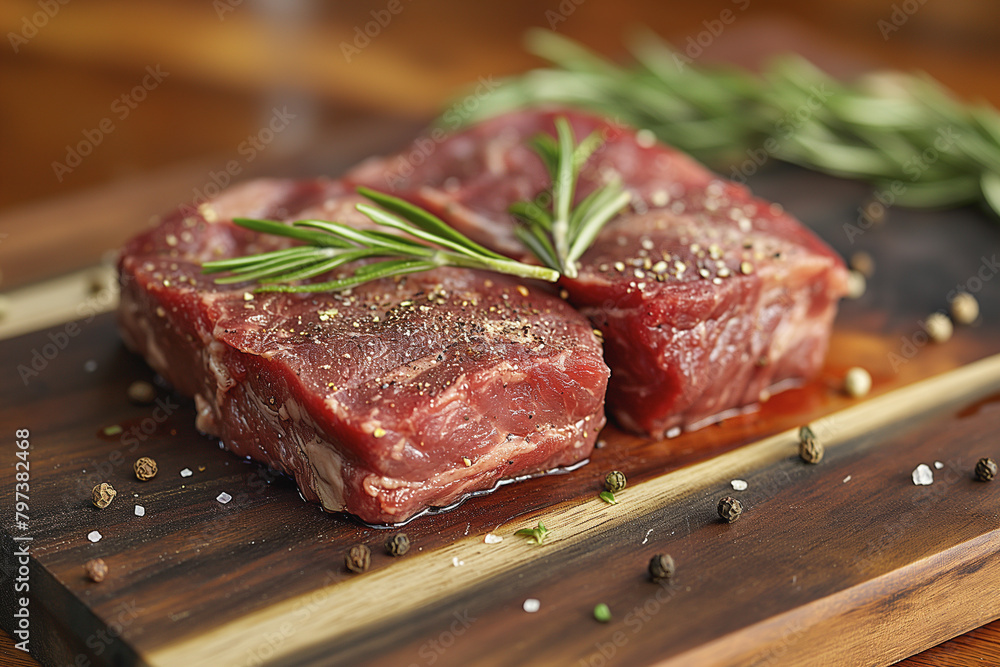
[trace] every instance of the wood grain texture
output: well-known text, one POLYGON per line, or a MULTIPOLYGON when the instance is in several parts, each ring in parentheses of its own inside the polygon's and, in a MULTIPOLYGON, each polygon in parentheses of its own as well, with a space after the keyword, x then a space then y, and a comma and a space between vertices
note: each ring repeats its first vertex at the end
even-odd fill
MULTIPOLYGON (((257 641, 225 657, 230 664, 254 664, 293 649, 295 663, 444 663, 572 660, 597 665, 612 648, 621 663, 647 664, 700 649, 732 664, 758 662, 816 644, 885 664, 991 619, 997 613, 976 605, 980 576, 994 576, 992 559, 977 560, 995 537, 997 486, 970 485, 968 466, 991 445, 982 435, 996 432, 996 403, 985 403, 965 417, 946 403, 959 395, 945 390, 938 412, 927 412, 892 435, 877 431, 837 445, 817 469, 799 464, 791 450, 753 465, 739 447, 853 405, 838 389, 844 368, 858 363, 871 369, 877 381, 873 397, 1000 351, 997 281, 981 285, 984 315, 978 326, 959 330, 949 345, 922 346, 895 370, 888 357, 955 284, 976 273, 979 250, 994 242, 996 229, 969 210, 949 213, 946 234, 940 214, 892 213, 889 223, 864 235, 864 247, 875 254, 878 270, 865 299, 843 305, 826 369, 816 382, 773 398, 760 412, 668 441, 648 442, 610 430, 589 465, 571 474, 528 480, 406 527, 416 547, 407 558, 396 562, 377 550, 384 533, 302 504, 291 484, 254 465, 239 462, 194 431, 192 405, 160 389, 161 408, 132 406, 123 397, 131 380, 153 378, 144 364, 121 348, 108 315, 83 323, 64 350, 24 386, 16 372, 60 327, 0 344, 7 369, 0 382, 8 422, 33 432, 32 527, 35 562, 32 585, 40 603, 35 649, 47 664, 70 664, 79 655, 97 664, 151 662, 239 621, 282 610, 292 621, 258 627, 257 641), (393 611, 392 592, 369 599, 366 586, 406 574, 408 563, 432 563, 440 586, 404 620, 393 611), (735 471, 714 462, 745 462, 747 515, 732 527, 716 523, 713 505, 735 471), (641 574, 651 552, 670 551, 684 566, 674 587, 653 589, 641 574), (604 472, 615 467, 626 472, 633 486, 613 508, 593 500, 604 472), (341 568, 343 550, 360 541, 376 547, 372 573, 353 578, 341 568), (537 549, 511 537, 512 530, 553 515, 553 542, 537 549), (913 488, 908 473, 918 462, 945 462, 936 487, 913 488), (100 512, 89 505, 89 490, 98 481, 112 481, 121 492, 112 507, 100 512), (98 554, 112 567, 112 577, 98 586, 82 579, 82 562, 98 554), (155 481, 139 484, 128 469, 140 453, 156 457, 161 471, 155 481), (810 634, 828 627, 855 628, 854 640, 832 647, 810 634), (681 485, 648 505, 640 490, 660 487, 672 474, 688 481, 681 485), (594 624, 589 611, 598 600, 610 604, 617 620, 607 627, 594 624), (306 629, 338 616, 345 630, 324 640, 306 629), (134 439, 99 435, 109 423, 139 429, 134 439), (490 530, 507 536, 494 552, 476 539, 490 530), (530 616, 519 609, 526 596, 543 600, 542 612, 530 616), (123 637, 104 644, 100 634, 119 622, 123 637), (690 482, 691 463, 718 472, 690 482), (220 490, 235 496, 227 506, 214 501, 220 490), (96 545, 85 540, 92 528, 105 535, 96 545), (148 509, 141 519, 131 513, 136 502, 148 509), (897 286, 927 280, 915 290, 897 286), (901 622, 913 632, 891 632, 901 622), (449 588, 449 573, 463 586, 449 588), (951 585, 943 598, 937 582, 951 585)), ((795 170, 780 170, 756 181, 757 190, 779 198, 837 245, 843 214, 862 199, 855 186, 795 170)))

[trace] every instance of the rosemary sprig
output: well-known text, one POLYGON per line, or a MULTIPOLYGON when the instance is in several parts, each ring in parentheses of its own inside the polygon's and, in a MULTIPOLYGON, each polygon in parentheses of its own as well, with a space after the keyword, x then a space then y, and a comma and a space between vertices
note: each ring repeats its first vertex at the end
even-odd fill
POLYGON ((577 262, 594 240, 602 228, 630 202, 630 195, 623 187, 620 178, 615 178, 589 195, 574 209, 572 205, 581 168, 600 145, 600 136, 596 131, 577 145, 571 126, 565 117, 555 119, 557 136, 540 135, 532 141, 532 146, 546 165, 552 180, 551 193, 543 192, 532 202, 519 202, 512 205, 509 210, 523 223, 515 229, 516 235, 545 265, 570 278, 577 277, 577 262))
POLYGON ((292 238, 306 243, 299 246, 247 256, 207 262, 202 267, 204 273, 230 272, 228 276, 216 279, 216 283, 227 284, 255 281, 260 283, 255 292, 312 292, 335 291, 381 278, 425 271, 444 266, 484 269, 525 278, 533 278, 554 282, 560 275, 555 269, 526 264, 504 257, 477 244, 426 211, 397 198, 365 188, 358 188, 359 192, 379 207, 358 203, 357 209, 378 225, 404 232, 405 236, 378 230, 362 230, 342 223, 318 220, 302 220, 287 224, 270 220, 234 219, 235 224, 259 232, 292 238), (331 281, 315 283, 300 283, 360 260, 376 260, 361 265, 348 275, 331 281))
POLYGON ((874 74, 846 83, 833 79, 797 55, 775 60, 758 75, 736 68, 703 68, 649 32, 637 34, 628 46, 636 62, 622 67, 555 33, 536 29, 527 35, 528 49, 555 65, 509 79, 481 103, 470 122, 524 105, 554 102, 587 107, 639 128, 648 129, 663 141, 687 151, 731 177, 748 176, 741 167, 751 157, 774 158, 835 175, 869 181, 880 189, 890 189, 895 203, 918 207, 956 206, 981 200, 1000 216, 1000 114, 988 104, 964 105, 928 76, 898 73, 874 74))

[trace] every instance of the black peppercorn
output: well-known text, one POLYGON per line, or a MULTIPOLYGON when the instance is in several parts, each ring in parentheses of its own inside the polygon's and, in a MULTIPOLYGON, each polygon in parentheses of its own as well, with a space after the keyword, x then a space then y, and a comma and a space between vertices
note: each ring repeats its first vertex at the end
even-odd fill
POLYGON ((400 556, 406 553, 410 547, 410 542, 408 536, 404 533, 398 533, 391 536, 386 540, 385 545, 386 551, 393 556, 400 556))
POLYGON ((669 554, 657 554, 652 557, 649 563, 648 570, 651 578, 655 581, 672 578, 676 569, 674 560, 669 554))
POLYGON ((350 572, 361 573, 367 571, 370 565, 371 552, 368 546, 360 544, 352 547, 345 555, 345 566, 350 572))
POLYGON ((604 485, 606 490, 612 493, 616 493, 622 490, 626 487, 627 483, 626 477, 622 472, 615 470, 608 473, 605 478, 604 485))
POLYGON ((825 451, 823 446, 816 437, 815 434, 809 426, 802 426, 799 430, 799 440, 800 444, 799 453, 803 461, 810 464, 818 464, 822 459, 825 451))
POLYGON ((975 476, 979 481, 988 482, 993 480, 997 474, 997 464, 990 458, 981 458, 977 463, 975 470, 975 476))
POLYGON ((742 513, 743 509, 741 502, 733 497, 727 496, 720 499, 718 506, 718 513, 720 517, 729 523, 736 521, 742 513))

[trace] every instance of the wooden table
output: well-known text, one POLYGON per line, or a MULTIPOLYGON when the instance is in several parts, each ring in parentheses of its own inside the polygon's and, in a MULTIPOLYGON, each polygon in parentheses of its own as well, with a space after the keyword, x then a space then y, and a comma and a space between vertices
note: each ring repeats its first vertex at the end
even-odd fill
MULTIPOLYGON (((527 25, 546 25, 545 11, 529 1, 471 11, 466 3, 444 2, 426 11, 408 11, 353 63, 345 63, 335 50, 367 16, 369 8, 312 9, 321 17, 304 28, 296 16, 262 17, 245 12, 206 17, 203 3, 151 3, 142 7, 114 0, 63 9, 20 53, 0 55, 6 118, 3 128, 6 149, 0 160, 0 233, 7 234, 0 245, 0 288, 7 290, 92 265, 108 249, 198 186, 257 127, 280 71, 264 63, 270 48, 286 54, 285 65, 303 73, 293 83, 311 98, 317 118, 308 121, 314 135, 345 126, 362 129, 337 136, 337 146, 391 146, 399 138, 365 134, 363 118, 374 109, 402 115, 400 138, 406 136, 463 82, 521 70, 534 62, 519 49, 516 38, 527 25), (151 62, 168 62, 175 86, 151 92, 142 112, 121 121, 102 149, 61 182, 53 176, 51 162, 107 111, 108 101, 130 86, 151 62), (306 36, 295 50, 280 40, 261 50, 262 24, 279 20, 299 25, 306 36), (104 216, 110 202, 124 202, 116 219, 104 216)), ((963 95, 1000 102, 1000 63, 996 40, 997 8, 989 2, 951 3, 952 9, 927 4, 884 40, 877 23, 891 16, 893 3, 852 0, 804 7, 790 1, 761 1, 711 45, 705 59, 755 62, 767 52, 798 49, 837 72, 856 72, 874 63, 927 70, 963 95), (976 44, 975 52, 955 47, 976 44)), ((641 20, 681 44, 731 3, 662 7, 663 2, 585 3, 558 25, 560 31, 616 54, 624 26, 641 20)), ((901 662, 905 665, 959 666, 1000 663, 1000 620, 901 662)), ((0 9, 0 27, 17 31, 36 8, 32 1, 16 0, 0 9)), ((38 664, 13 648, 9 636, 0 636, 2 664, 38 664)), ((267 158, 277 170, 293 171, 281 155, 267 158)), ((300 161, 293 170, 314 174, 316 165, 300 161)), ((290 155, 301 154, 303 139, 290 140, 290 155)), ((254 168, 266 174, 268 163, 254 168)))

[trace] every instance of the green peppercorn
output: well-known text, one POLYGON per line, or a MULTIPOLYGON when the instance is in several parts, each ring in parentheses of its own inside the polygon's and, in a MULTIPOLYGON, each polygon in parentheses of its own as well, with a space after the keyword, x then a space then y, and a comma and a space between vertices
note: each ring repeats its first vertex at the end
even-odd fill
POLYGON ((611 619, 611 612, 607 604, 601 602, 594 607, 593 613, 596 620, 603 623, 608 623, 611 619))
POLYGON ((410 547, 410 542, 408 536, 404 533, 398 533, 389 537, 385 543, 385 548, 388 553, 393 556, 400 556, 406 553, 410 547))
POLYGON ((719 516, 729 523, 733 523, 741 516, 743 509, 741 502, 739 500, 729 496, 720 499, 717 508, 719 516))
POLYGON ((656 554, 651 559, 649 563, 648 569, 650 576, 654 581, 658 581, 672 578, 676 568, 673 558, 667 554, 656 554))
POLYGON ((993 480, 997 474, 997 464, 990 458, 981 458, 977 463, 975 470, 975 476, 979 481, 988 482, 993 480))
POLYGON ((824 448, 815 435, 815 434, 809 426, 802 426, 799 431, 799 440, 800 444, 799 453, 802 460, 810 464, 818 464, 822 459, 824 455, 824 448))
POLYGON ((620 471, 614 470, 607 474, 604 481, 604 485, 606 490, 612 493, 616 493, 621 491, 626 487, 627 483, 625 475, 620 471))
POLYGON ((352 547, 345 555, 345 565, 348 570, 355 573, 362 573, 368 570, 370 565, 371 553, 370 548, 365 545, 359 544, 352 547))

